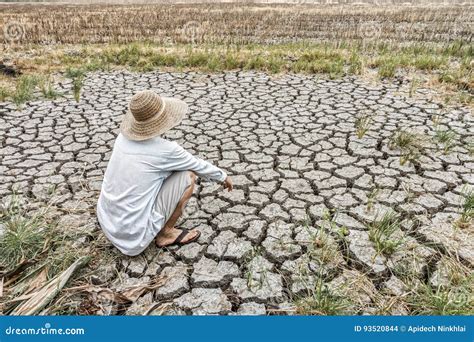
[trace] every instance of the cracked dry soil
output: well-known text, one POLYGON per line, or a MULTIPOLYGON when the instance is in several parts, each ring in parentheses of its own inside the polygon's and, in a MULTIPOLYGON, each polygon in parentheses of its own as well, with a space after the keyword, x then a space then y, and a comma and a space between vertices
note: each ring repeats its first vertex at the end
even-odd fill
MULTIPOLYGON (((454 223, 459 215, 463 192, 474 186, 474 158, 468 146, 474 142, 473 116, 468 108, 444 109, 441 105, 428 100, 417 100, 397 95, 397 86, 388 84, 371 85, 355 78, 331 80, 299 75, 270 76, 260 73, 243 72, 216 74, 151 72, 145 73, 114 72, 88 74, 80 102, 76 103, 68 96, 52 101, 40 100, 29 103, 20 111, 11 103, 0 103, 1 175, 0 195, 6 196, 16 189, 38 206, 47 201, 55 201, 62 227, 92 232, 98 229, 94 212, 102 178, 121 119, 130 97, 138 90, 151 88, 164 95, 180 97, 190 105, 190 113, 183 123, 167 135, 191 151, 223 168, 234 178, 235 190, 229 194, 216 184, 199 182, 182 223, 186 227, 198 226, 203 232, 198 242, 182 247, 159 251, 153 245, 141 256, 131 258, 117 255, 118 273, 108 272, 110 265, 99 265, 96 280, 116 289, 145 282, 158 273, 166 278, 165 283, 127 308, 126 314, 141 314, 147 306, 157 302, 172 303, 171 314, 263 314, 273 312, 291 312, 294 297, 303 296, 319 276, 331 288, 361 280, 365 284, 363 292, 353 289, 351 295, 360 305, 356 312, 373 313, 373 297, 381 290, 389 296, 399 296, 403 287, 397 273, 404 266, 426 283, 427 270, 436 273, 437 263, 446 252, 456 254, 468 268, 474 269, 474 243, 472 226, 459 230, 454 223), (449 153, 444 153, 434 142, 429 142, 418 160, 400 164, 400 150, 389 147, 390 138, 399 130, 406 129, 428 137, 434 136, 437 121, 439 125, 455 132, 457 138, 449 153), (403 242, 391 255, 379 253, 369 235, 367 224, 389 212, 399 213, 404 220, 399 234, 403 242), (326 233, 324 244, 333 252, 324 263, 315 262, 320 246, 310 239, 321 234, 320 228, 326 233), (356 134, 356 117, 371 115, 370 127, 361 139, 356 134), (340 236, 341 226, 347 229, 342 243, 340 236)), ((57 85, 66 92, 70 83, 57 85)), ((405 313, 395 307, 391 313, 405 313)))

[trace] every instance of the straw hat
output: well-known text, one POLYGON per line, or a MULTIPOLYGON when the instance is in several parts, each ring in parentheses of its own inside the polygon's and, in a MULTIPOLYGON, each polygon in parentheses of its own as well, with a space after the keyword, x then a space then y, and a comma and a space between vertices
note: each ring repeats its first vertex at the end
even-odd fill
POLYGON ((129 139, 138 141, 148 139, 161 134, 169 130, 180 123, 184 117, 188 108, 186 103, 180 100, 172 98, 161 97, 153 91, 149 90, 145 90, 137 93, 133 96, 129 105, 129 110, 125 115, 121 124, 121 132, 129 139))

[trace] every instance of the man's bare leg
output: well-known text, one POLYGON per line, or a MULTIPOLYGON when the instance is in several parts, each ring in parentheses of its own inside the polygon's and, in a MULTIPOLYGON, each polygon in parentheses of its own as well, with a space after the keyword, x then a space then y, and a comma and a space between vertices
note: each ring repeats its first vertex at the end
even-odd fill
MULTIPOLYGON (((181 216, 186 205, 188 201, 192 196, 196 179, 196 176, 193 172, 189 171, 189 176, 191 179, 191 184, 184 193, 182 197, 178 203, 176 208, 156 238, 155 241, 158 246, 165 246, 174 242, 179 235, 182 231, 179 229, 175 228, 176 223, 181 216)), ((183 238, 182 243, 185 243, 190 240, 196 237, 198 233, 197 229, 193 229, 183 238)))

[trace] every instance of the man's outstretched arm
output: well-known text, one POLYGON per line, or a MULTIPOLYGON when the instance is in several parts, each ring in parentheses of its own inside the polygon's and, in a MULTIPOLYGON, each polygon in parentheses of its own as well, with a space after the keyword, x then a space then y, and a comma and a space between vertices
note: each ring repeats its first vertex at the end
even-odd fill
POLYGON ((160 168, 165 171, 180 171, 189 170, 195 172, 200 177, 205 179, 223 183, 224 188, 232 192, 233 186, 232 182, 225 171, 207 161, 193 155, 177 144, 176 147, 167 157, 167 161, 165 165, 161 165, 160 168))

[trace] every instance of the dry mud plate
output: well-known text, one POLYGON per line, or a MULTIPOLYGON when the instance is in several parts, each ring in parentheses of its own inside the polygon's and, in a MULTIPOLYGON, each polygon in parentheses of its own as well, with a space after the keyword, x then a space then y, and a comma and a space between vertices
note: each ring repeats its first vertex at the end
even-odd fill
MULTIPOLYGON (((127 314, 140 314, 153 303, 167 303, 170 312, 181 314, 257 314, 294 312, 294 301, 308 296, 318 279, 323 279, 325 287, 350 299, 355 312, 376 313, 375 297, 395 298, 405 292, 403 280, 409 274, 421 282, 436 284, 445 280, 437 269, 445 255, 455 255, 469 268, 474 268, 474 242, 472 225, 458 225, 462 211, 463 194, 472 190, 474 184, 473 117, 467 108, 444 109, 437 102, 399 97, 395 85, 372 86, 357 79, 326 80, 313 77, 289 75, 274 77, 258 73, 230 73, 209 75, 193 73, 152 73, 136 74, 123 72, 88 74, 80 103, 76 103, 69 95, 59 100, 30 102, 20 111, 12 103, 0 103, 1 181, 0 193, 4 198, 15 190, 28 198, 32 207, 53 203, 64 229, 98 236, 95 207, 102 179, 122 115, 132 94, 149 87, 164 95, 180 97, 191 106, 186 121, 168 135, 192 152, 215 163, 234 177, 235 190, 225 193, 219 185, 201 181, 188 207, 182 225, 188 227, 198 226, 203 231, 199 241, 181 248, 159 250, 152 245, 141 257, 129 258, 116 254, 117 265, 97 265, 93 281, 117 289, 148 281, 157 274, 164 276, 164 284, 125 309, 127 314), (392 248, 388 248, 371 229, 373 222, 399 214, 399 224, 391 234, 392 248), (393 136, 407 131, 416 135, 415 150, 394 143, 393 136), (452 141, 435 140, 438 130, 454 132, 452 141), (115 266, 118 272, 109 272, 115 266)), ((404 315, 403 308, 392 305, 389 312, 404 315)), ((70 83, 58 85, 70 94, 70 83)), ((82 238, 76 242, 87 246, 89 240, 82 238)))

